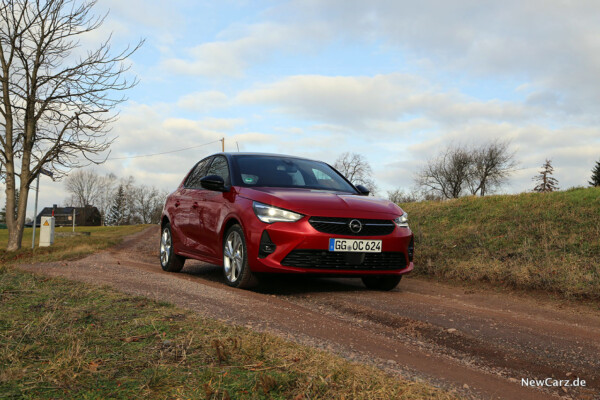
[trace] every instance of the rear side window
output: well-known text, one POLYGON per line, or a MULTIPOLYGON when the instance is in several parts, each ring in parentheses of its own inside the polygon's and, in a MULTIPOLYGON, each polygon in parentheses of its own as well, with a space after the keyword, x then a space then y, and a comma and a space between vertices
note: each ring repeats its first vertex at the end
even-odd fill
POLYGON ((206 174, 207 175, 217 175, 223 178, 225 185, 229 185, 229 169, 227 161, 225 157, 220 156, 216 156, 206 174))
POLYGON ((184 184, 184 188, 195 189, 202 189, 200 182, 200 179, 207 175, 206 171, 213 157, 208 157, 197 164, 189 175, 184 184))

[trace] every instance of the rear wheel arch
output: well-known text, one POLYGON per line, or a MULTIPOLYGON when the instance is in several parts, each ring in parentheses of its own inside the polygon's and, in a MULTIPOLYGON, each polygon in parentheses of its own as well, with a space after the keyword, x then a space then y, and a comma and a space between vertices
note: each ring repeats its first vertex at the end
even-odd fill
POLYGON ((170 222, 169 218, 165 215, 164 215, 161 220, 161 233, 167 223, 171 223, 170 222))
POLYGON ((161 234, 159 252, 159 257, 162 269, 169 272, 179 272, 183 267, 185 261, 185 257, 177 255, 174 250, 172 233, 170 225, 168 221, 161 227, 161 234))

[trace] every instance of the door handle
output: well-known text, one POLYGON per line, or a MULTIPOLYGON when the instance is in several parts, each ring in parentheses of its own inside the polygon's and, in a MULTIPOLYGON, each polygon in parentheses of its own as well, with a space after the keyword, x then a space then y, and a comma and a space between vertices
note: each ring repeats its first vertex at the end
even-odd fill
POLYGON ((177 200, 174 205, 176 206, 174 207, 179 207, 180 205, 180 204, 179 200, 177 200))
POLYGON ((193 209, 197 209, 199 206, 197 202, 194 202, 192 206, 193 209))

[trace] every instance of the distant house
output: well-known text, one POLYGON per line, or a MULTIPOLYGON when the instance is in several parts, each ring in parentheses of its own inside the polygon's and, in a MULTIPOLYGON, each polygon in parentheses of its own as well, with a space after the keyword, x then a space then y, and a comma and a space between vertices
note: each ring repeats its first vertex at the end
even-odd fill
MULTIPOLYGON (((88 205, 84 207, 58 207, 55 205, 52 207, 46 207, 40 212, 36 218, 36 226, 40 226, 42 216, 52 216, 52 212, 54 209, 55 226, 73 226, 73 217, 75 217, 75 226, 101 226, 101 215, 99 211, 96 207, 88 205)), ((31 222, 29 226, 34 225, 31 222)))

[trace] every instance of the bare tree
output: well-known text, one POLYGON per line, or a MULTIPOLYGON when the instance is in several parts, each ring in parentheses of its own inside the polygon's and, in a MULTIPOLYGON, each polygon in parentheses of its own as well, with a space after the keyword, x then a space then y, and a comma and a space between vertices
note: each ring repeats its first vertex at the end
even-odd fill
POLYGON ((141 185, 134 190, 136 209, 136 215, 140 222, 146 224, 155 224, 159 222, 162 214, 162 210, 168 193, 161 191, 154 187, 149 187, 145 185, 141 185))
POLYGON ((155 224, 160 223, 162 215, 163 208, 165 204, 167 198, 170 193, 164 190, 160 190, 158 194, 152 207, 152 212, 151 219, 150 223, 155 224))
POLYGON ((551 164, 551 160, 547 159, 543 165, 542 164, 542 169, 539 174, 534 177, 533 180, 538 183, 532 191, 539 192, 552 192, 558 190, 558 180, 551 176, 553 173, 554 168, 551 164))
POLYGON ((145 185, 141 185, 135 189, 134 194, 134 198, 136 205, 136 211, 139 216, 142 223, 147 224, 151 223, 152 219, 153 209, 155 205, 155 201, 159 194, 158 190, 154 187, 149 187, 145 185))
POLYGON ((71 194, 73 200, 71 205, 77 207, 84 207, 87 205, 92 205, 96 206, 100 194, 103 189, 102 184, 103 178, 92 170, 78 170, 68 175, 65 181, 65 188, 67 193, 71 194))
POLYGON ((427 192, 437 194, 446 199, 455 198, 460 197, 469 179, 470 179, 472 160, 471 152, 463 148, 450 146, 439 156, 427 162, 426 166, 417 174, 416 181, 417 185, 427 192))
POLYGON ((418 196, 411 192, 406 192, 401 189, 395 189, 395 190, 387 192, 388 200, 396 204, 414 202, 418 201, 418 196))
POLYGON ((509 150, 510 141, 506 141, 494 140, 480 147, 477 147, 471 150, 471 170, 467 182, 470 192, 474 195, 478 193, 481 197, 492 192, 497 188, 504 184, 516 166, 515 154, 509 150))
POLYGON ((17 208, 16 219, 10 212, 7 217, 8 237, 7 251, 20 249, 30 186, 42 168, 53 171, 55 177, 61 178, 70 168, 80 166, 82 162, 96 162, 89 159, 90 155, 101 153, 109 148, 111 141, 107 136, 108 126, 116 117, 112 110, 126 99, 119 93, 132 87, 137 81, 129 81, 123 77, 128 69, 122 62, 141 46, 142 42, 115 55, 111 54, 110 38, 93 50, 83 53, 80 48, 80 37, 101 27, 105 17, 96 17, 92 12, 95 0, 80 3, 76 0, 5 0, 0 7, 0 85, 2 90, 0 108, 2 131, 0 138, 0 170, 6 185, 7 209, 17 208), (17 203, 15 195, 17 188, 21 194, 17 203))
POLYGON ((134 224, 142 223, 146 224, 159 223, 167 193, 156 188, 143 185, 137 186, 132 176, 119 179, 112 173, 105 176, 101 176, 91 170, 79 170, 70 174, 65 181, 65 187, 70 196, 64 201, 67 206, 82 207, 89 204, 97 207, 101 214, 103 223, 134 224), (112 209, 117 202, 117 213, 112 209), (116 213, 119 221, 114 221, 116 213))
MULTIPOLYGON (((105 223, 107 214, 108 214, 112 205, 118 186, 117 182, 118 178, 112 173, 102 176, 97 175, 91 178, 96 181, 93 189, 94 195, 88 197, 87 203, 94 206, 99 210, 101 216, 101 220, 103 224, 105 223)), ((65 206, 77 207, 82 205, 82 200, 77 199, 80 197, 75 194, 75 190, 69 190, 67 187, 67 193, 70 195, 64 201, 65 206)), ((70 174, 67 178, 67 184, 71 181, 73 174, 70 174)), ((81 183, 77 183, 77 186, 85 186, 85 181, 81 183)), ((75 180, 80 180, 79 176, 75 178, 75 180)), ((78 174, 78 172, 84 170, 79 170, 74 174, 78 174)))
POLYGON ((102 221, 103 225, 109 212, 118 186, 117 183, 117 179, 116 174, 110 173, 104 176, 103 176, 100 183, 101 189, 97 198, 95 206, 98 208, 101 214, 102 221))
POLYGON ((334 168, 344 175, 352 184, 356 185, 360 184, 365 186, 373 194, 377 192, 377 187, 372 177, 373 173, 370 165, 366 159, 362 155, 355 153, 351 153, 345 152, 338 157, 334 164, 334 168))
POLYGON ((417 174, 416 183, 427 193, 447 199, 459 197, 466 192, 483 196, 493 191, 505 183, 516 165, 513 154, 509 149, 510 142, 495 140, 481 146, 470 149, 458 146, 448 146, 442 154, 429 161, 423 169, 417 174))
POLYGON ((141 222, 137 215, 135 196, 136 189, 135 180, 133 176, 123 178, 120 178, 113 194, 113 198, 110 203, 112 208, 115 196, 122 196, 121 212, 121 218, 120 225, 128 225, 141 222), (121 194, 116 193, 120 190, 122 190, 121 194))

